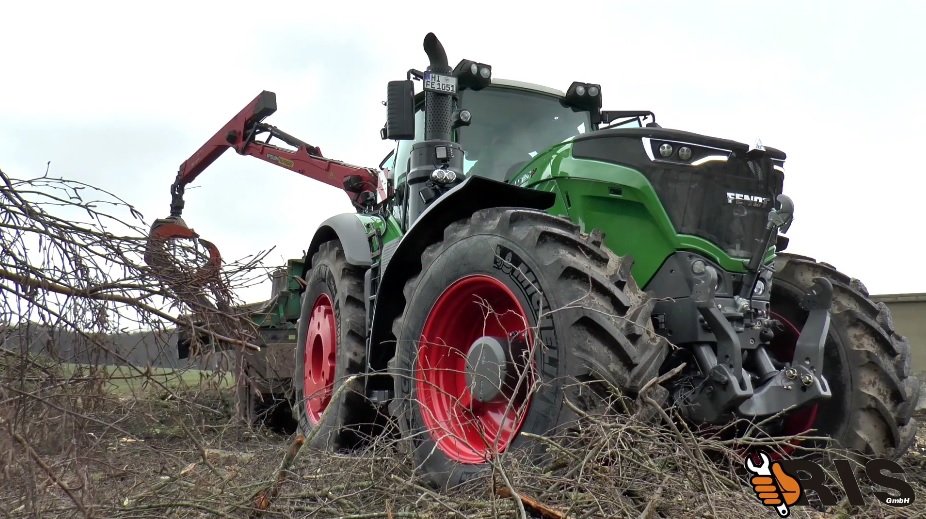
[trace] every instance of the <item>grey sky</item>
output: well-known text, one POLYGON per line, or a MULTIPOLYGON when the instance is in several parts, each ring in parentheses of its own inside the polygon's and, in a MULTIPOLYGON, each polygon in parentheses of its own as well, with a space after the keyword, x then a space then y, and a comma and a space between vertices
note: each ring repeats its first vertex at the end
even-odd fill
MULTIPOLYGON (((926 47, 924 2, 572 2, 541 9, 536 2, 468 1, 447 9, 400 4, 339 2, 207 2, 106 3, 20 2, 5 6, 0 24, 4 77, 0 91, 0 167, 18 177, 41 174, 50 159, 52 175, 74 178, 111 190, 135 204, 149 221, 168 214, 168 187, 179 165, 263 88, 277 93, 279 111, 266 121, 321 148, 327 156, 374 167, 392 146, 377 136, 384 119, 385 83, 427 63, 421 46, 424 35, 433 30, 445 44, 452 63, 464 57, 493 64, 495 76, 566 88, 572 80, 600 82, 607 109, 651 109, 663 126, 773 146, 788 152, 786 191, 797 203, 790 250, 826 261, 863 280, 873 293, 926 292, 926 276, 918 275, 924 187, 922 120, 926 119, 926 76, 920 64, 926 47), (432 16, 457 12, 459 19, 442 21, 432 16)), ((344 193, 253 159, 227 153, 188 190, 185 220, 232 259, 275 246, 275 259, 299 256, 317 225, 328 215, 351 210, 344 193)), ((243 295, 248 300, 265 298, 269 285, 243 295)))

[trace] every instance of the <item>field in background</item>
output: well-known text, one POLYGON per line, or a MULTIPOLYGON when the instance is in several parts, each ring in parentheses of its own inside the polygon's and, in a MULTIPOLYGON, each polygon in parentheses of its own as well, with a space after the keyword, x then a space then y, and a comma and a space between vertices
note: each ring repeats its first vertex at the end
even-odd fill
POLYGON ((200 389, 228 389, 234 386, 234 373, 190 368, 139 367, 122 365, 104 365, 58 362, 48 356, 39 354, 24 354, 0 348, 0 380, 21 379, 28 387, 30 381, 39 381, 56 380, 63 384, 77 384, 84 383, 97 385, 104 393, 116 396, 133 396, 139 398, 154 394, 159 395, 167 391, 180 391, 185 392, 200 389))
POLYGON ((119 395, 131 395, 139 397, 151 392, 161 392, 165 389, 184 391, 200 388, 219 389, 226 389, 234 386, 234 377, 232 373, 219 373, 197 369, 145 368, 109 365, 103 366, 93 366, 67 363, 60 366, 64 378, 73 380, 84 376, 101 378, 105 383, 104 387, 108 393, 119 395))

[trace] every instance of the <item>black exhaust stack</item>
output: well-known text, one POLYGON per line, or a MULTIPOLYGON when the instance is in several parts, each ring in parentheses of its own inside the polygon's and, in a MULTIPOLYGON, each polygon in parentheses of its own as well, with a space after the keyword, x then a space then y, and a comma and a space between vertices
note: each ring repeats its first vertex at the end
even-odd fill
POLYGON ((457 91, 457 79, 453 76, 444 47, 432 32, 424 38, 424 49, 430 62, 423 78, 425 94, 425 140, 414 144, 411 150, 408 178, 408 225, 413 224, 425 209, 445 192, 463 180, 463 151, 460 146, 452 142, 453 114, 457 91))
POLYGON ((407 140, 416 139, 415 105, 413 77, 423 82, 425 125, 423 139, 413 145, 410 154, 406 188, 403 199, 407 216, 406 226, 411 226, 428 206, 446 192, 464 180, 462 147, 452 141, 454 128, 469 125, 472 116, 467 110, 457 109, 458 94, 464 89, 481 90, 491 84, 491 66, 464 59, 455 67, 450 67, 444 46, 433 33, 428 33, 423 42, 423 48, 429 59, 429 65, 424 73, 411 69, 407 80, 389 82, 387 97, 387 122, 381 133, 382 139, 407 140))
MULTIPOLYGON (((425 95, 426 117, 426 127, 425 140, 430 140, 450 142, 452 138, 451 134, 452 128, 451 118, 453 111, 454 96, 427 89, 429 74, 425 73, 426 87, 425 95)), ((427 72, 450 77, 453 70, 449 65, 447 55, 442 44, 433 33, 429 33, 424 40, 424 49, 429 59, 429 64, 427 72)))

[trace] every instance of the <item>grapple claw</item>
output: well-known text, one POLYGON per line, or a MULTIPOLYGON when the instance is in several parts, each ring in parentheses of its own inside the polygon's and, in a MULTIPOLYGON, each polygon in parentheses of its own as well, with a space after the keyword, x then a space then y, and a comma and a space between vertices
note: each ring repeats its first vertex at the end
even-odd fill
POLYGON ((202 238, 179 217, 171 217, 163 219, 158 219, 153 223, 148 236, 144 258, 146 264, 155 270, 155 274, 160 277, 167 275, 167 270, 175 266, 175 262, 171 260, 171 255, 163 249, 170 240, 185 239, 197 240, 208 252, 210 258, 194 273, 193 278, 205 280, 214 276, 221 269, 221 256, 217 248, 213 243, 202 238))
POLYGON ((189 307, 191 311, 186 317, 191 321, 193 329, 184 325, 180 327, 177 345, 180 358, 188 358, 201 350, 202 346, 193 346, 194 342, 202 341, 204 345, 214 342, 208 337, 193 340, 206 330, 211 330, 223 336, 230 337, 236 329, 236 319, 231 314, 230 291, 221 277, 221 256, 216 246, 210 241, 203 239, 178 216, 156 220, 152 225, 145 245, 144 260, 157 280, 169 287, 177 299, 189 307), (176 240, 194 242, 201 247, 195 254, 197 259, 193 265, 184 264, 182 251, 170 250, 171 242, 176 240))
POLYGON ((151 228, 145 247, 144 260, 158 280, 171 288, 181 300, 199 309, 220 310, 227 306, 226 298, 228 290, 221 278, 221 256, 217 248, 213 243, 202 238, 178 216, 155 220, 151 228), (201 246, 209 256, 202 262, 202 252, 196 255, 201 257, 193 266, 185 265, 178 259, 178 255, 167 249, 173 240, 192 240, 201 246), (211 292, 216 299, 215 303, 211 302, 204 296, 206 292, 211 292))

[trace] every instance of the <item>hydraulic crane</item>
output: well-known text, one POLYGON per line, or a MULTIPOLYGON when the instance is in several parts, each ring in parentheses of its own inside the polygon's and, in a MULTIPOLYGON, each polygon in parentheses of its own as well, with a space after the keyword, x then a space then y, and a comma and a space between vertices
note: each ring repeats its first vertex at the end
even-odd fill
MULTIPOLYGON (((195 278, 201 280, 215 278, 211 274, 220 269, 221 257, 216 245, 203 239, 182 220, 185 188, 230 148, 238 154, 251 156, 332 186, 344 189, 358 213, 371 212, 376 206, 377 192, 384 200, 390 195, 380 180, 376 170, 324 157, 320 148, 309 144, 263 121, 277 110, 276 93, 264 90, 258 95, 182 164, 170 189, 171 198, 170 217, 156 220, 151 228, 145 260, 150 266, 163 272, 169 261, 158 253, 167 241, 178 239, 196 239, 207 249, 209 257, 195 278), (270 143, 273 137, 294 149, 289 149, 270 143), (267 134, 264 141, 256 140, 261 134, 267 134)), ((171 276, 161 275, 166 280, 171 276)))

